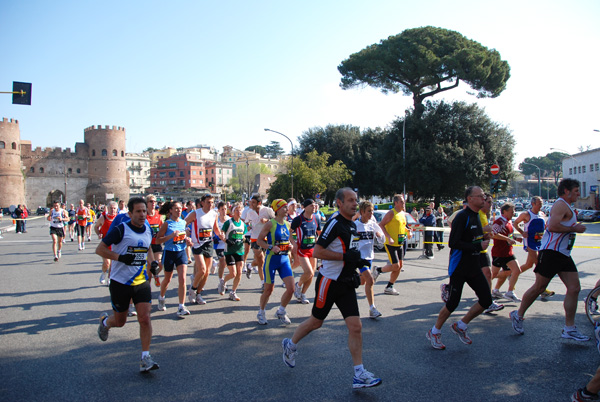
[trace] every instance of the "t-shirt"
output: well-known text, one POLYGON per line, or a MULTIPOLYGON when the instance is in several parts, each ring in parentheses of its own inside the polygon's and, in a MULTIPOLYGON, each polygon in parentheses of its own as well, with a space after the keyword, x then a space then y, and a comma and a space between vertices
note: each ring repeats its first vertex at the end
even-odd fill
POLYGON ((259 206, 259 211, 258 213, 252 209, 249 209, 246 222, 250 222, 251 228, 251 239, 255 241, 258 237, 264 225, 261 221, 261 219, 270 219, 269 214, 269 208, 263 206, 259 206))
POLYGON ((376 237, 379 233, 379 237, 383 237, 384 235, 382 230, 374 218, 364 223, 358 218, 355 222, 359 237, 359 250, 361 253, 361 258, 368 260, 372 260, 374 257, 374 253, 373 249, 375 236, 376 237))
MULTIPOLYGON (((355 222, 347 219, 338 213, 335 217, 331 217, 326 223, 316 244, 326 249, 343 254, 347 250, 353 249, 358 250, 359 246, 359 236, 355 222)), ((356 270, 356 264, 348 264, 341 260, 322 260, 323 265, 319 271, 323 276, 329 279, 336 280, 342 276, 349 278, 356 270)))
MULTIPOLYGON (((508 257, 513 255, 513 246, 504 240, 494 239, 494 241, 491 253, 492 253, 492 257, 508 257)), ((493 222, 492 228, 494 232, 508 237, 512 236, 513 231, 514 229, 512 223, 502 216, 501 216, 493 222)))

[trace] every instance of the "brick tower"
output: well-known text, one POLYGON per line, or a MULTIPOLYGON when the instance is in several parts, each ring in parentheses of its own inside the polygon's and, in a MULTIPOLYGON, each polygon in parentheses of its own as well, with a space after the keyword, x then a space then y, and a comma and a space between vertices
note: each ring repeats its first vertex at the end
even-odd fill
POLYGON ((21 150, 20 133, 18 120, 3 118, 0 124, 0 183, 2 183, 2 188, 0 191, 0 207, 6 207, 13 205, 21 204, 25 202, 25 194, 24 177, 21 168, 21 150))
POLYGON ((127 174, 125 154, 126 150, 126 135, 125 128, 113 126, 110 129, 109 126, 92 126, 84 129, 84 141, 88 148, 89 153, 88 172, 89 181, 86 190, 86 202, 97 203, 106 203, 106 193, 114 194, 114 198, 128 200, 129 196, 129 187, 127 179, 127 174))

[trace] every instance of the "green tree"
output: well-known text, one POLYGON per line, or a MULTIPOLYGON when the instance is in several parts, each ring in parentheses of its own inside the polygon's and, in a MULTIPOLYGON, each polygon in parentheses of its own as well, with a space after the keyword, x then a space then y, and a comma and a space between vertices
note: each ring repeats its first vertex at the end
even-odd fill
POLYGON ((284 154, 284 151, 279 142, 275 141, 271 141, 270 144, 265 147, 265 155, 268 155, 273 158, 278 158, 279 156, 284 154))
POLYGON ((523 163, 519 165, 519 169, 523 172, 524 175, 531 175, 538 176, 538 169, 531 165, 535 165, 540 168, 542 176, 552 176, 554 180, 555 185, 558 185, 558 181, 562 176, 562 160, 570 155, 562 152, 553 152, 541 157, 533 157, 525 158, 523 163))
POLYGON ((236 175, 232 179, 232 184, 234 178, 237 180, 237 190, 234 186, 234 191, 238 191, 241 193, 245 193, 250 194, 255 182, 255 178, 257 174, 266 174, 270 175, 274 173, 265 164, 251 163, 246 165, 242 158, 236 162, 236 175))
POLYGON ((252 152, 254 152, 262 156, 263 158, 267 153, 267 152, 264 146, 258 145, 254 145, 246 148, 245 151, 252 152))
POLYGON ((494 122, 475 104, 468 104, 464 102, 447 103, 443 102, 426 102, 424 112, 419 120, 413 113, 406 116, 406 170, 403 172, 402 135, 403 118, 396 120, 392 125, 391 131, 384 141, 382 159, 386 162, 383 174, 387 186, 381 195, 389 195, 401 190, 405 180, 407 191, 411 191, 418 197, 433 198, 437 203, 446 198, 462 197, 467 185, 478 185, 487 190, 491 179, 490 166, 495 163, 501 167, 501 178, 505 180, 510 179, 514 156, 513 150, 515 142, 511 132, 506 128, 494 122))
MULTIPOLYGON (((325 198, 329 200, 333 199, 336 191, 347 184, 351 177, 349 169, 340 161, 335 161, 331 164, 329 163, 330 155, 326 153, 319 154, 316 150, 314 150, 301 158, 296 158, 294 162, 294 195, 297 199, 302 200, 309 198, 313 198, 318 194, 322 194, 325 198)), ((291 194, 291 176, 287 173, 279 173, 276 180, 271 186, 268 192, 270 200, 278 198, 282 198, 287 199, 291 194)), ((286 160, 284 163, 287 168, 291 170, 291 160, 286 160)))
POLYGON ((419 118, 424 110, 423 102, 425 98, 457 87, 462 80, 476 91, 477 97, 497 97, 505 88, 510 75, 510 68, 507 62, 502 60, 499 52, 494 49, 489 49, 477 42, 467 38, 457 32, 441 28, 428 26, 406 30, 399 34, 383 40, 351 55, 337 67, 342 76, 340 86, 346 90, 364 84, 380 89, 384 94, 401 92, 405 95, 413 95, 415 115, 419 118))

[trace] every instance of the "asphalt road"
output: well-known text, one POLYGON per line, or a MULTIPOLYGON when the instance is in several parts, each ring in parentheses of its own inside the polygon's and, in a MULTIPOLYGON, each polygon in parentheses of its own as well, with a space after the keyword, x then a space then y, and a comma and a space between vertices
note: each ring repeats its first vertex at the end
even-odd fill
MULTIPOLYGON (((99 284, 100 258, 94 254, 97 238, 79 252, 76 243, 66 242, 61 261, 53 262, 48 228, 43 220, 28 222, 28 234, 3 233, 0 245, 0 401, 91 401, 134 400, 153 401, 190 400, 393 401, 567 401, 574 390, 587 383, 600 362, 594 341, 580 343, 562 339, 564 286, 556 278, 549 287, 558 293, 550 301, 533 303, 524 323, 525 336, 514 333, 507 314, 518 305, 510 301, 499 314, 477 317, 468 328, 474 344, 466 346, 445 326, 442 333, 447 350, 433 350, 425 337, 442 305, 438 288, 447 275, 448 248, 436 253, 434 260, 419 259, 421 251, 409 251, 398 284, 399 296, 383 295, 387 274, 382 275, 375 286, 377 306, 384 316, 375 321, 368 318, 368 307, 362 288, 358 294, 362 318, 365 367, 384 380, 380 387, 352 391, 352 363, 347 347, 347 332, 340 313, 334 308, 324 325, 299 343, 296 369, 288 369, 282 361, 280 344, 310 313, 310 307, 292 302, 287 310, 293 324, 285 328, 273 317, 283 288, 277 286, 267 309, 268 326, 256 324, 260 284, 258 276, 243 279, 238 293, 242 300, 236 303, 216 293, 217 276, 210 277, 205 294, 206 306, 188 306, 192 314, 183 320, 176 317, 176 288, 173 282, 167 294, 167 312, 152 309, 153 334, 151 352, 161 369, 148 374, 138 373, 140 349, 137 320, 131 317, 125 327, 112 329, 107 343, 99 340, 96 331, 100 312, 110 311, 108 288, 99 284)), ((597 248, 576 248, 572 254, 580 270, 582 287, 581 301, 599 278, 597 248)), ((448 322, 456 321, 474 303, 474 293, 466 287, 461 304, 448 322)), ((520 296, 534 282, 532 271, 522 275, 516 290, 520 296)), ((576 321, 583 333, 594 336, 580 304, 576 321)), ((579 236, 575 246, 600 247, 600 237, 579 236)), ((600 233, 600 225, 590 224, 588 233, 600 233)), ((381 265, 386 255, 376 252, 376 264, 381 265)), ((525 253, 519 248, 515 254, 524 263, 525 253)))

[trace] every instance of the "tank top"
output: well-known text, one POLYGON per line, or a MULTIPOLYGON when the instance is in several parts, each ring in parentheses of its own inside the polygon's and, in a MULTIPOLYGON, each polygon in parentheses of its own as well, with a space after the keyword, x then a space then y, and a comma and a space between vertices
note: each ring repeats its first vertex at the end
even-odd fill
MULTIPOLYGON (((546 224, 546 226, 541 243, 542 243, 541 249, 543 250, 547 249, 557 251, 566 256, 570 256, 571 250, 574 244, 576 236, 575 232, 560 233, 556 232, 550 232, 546 224)), ((561 222, 561 225, 571 227, 577 223, 576 214, 568 203, 561 198, 559 198, 556 202, 562 201, 568 206, 572 213, 572 217, 566 222, 561 222)))
POLYGON ((63 210, 59 208, 59 212, 54 209, 52 209, 50 213, 51 217, 50 226, 56 228, 64 228, 64 222, 58 218, 64 217, 63 216, 63 210))
POLYGON ((169 218, 166 222, 168 226, 166 231, 165 236, 168 236, 172 234, 177 231, 180 232, 180 235, 168 240, 163 244, 165 244, 164 249, 170 251, 180 251, 185 249, 186 247, 185 239, 186 235, 185 230, 186 227, 185 220, 180 218, 177 222, 169 218))
POLYGON ((99 230, 100 233, 104 236, 106 236, 111 225, 116 215, 109 215, 105 213, 107 212, 103 212, 102 215, 104 219, 103 223, 99 230))
POLYGON ((148 223, 149 224, 152 231, 152 244, 156 244, 156 236, 160 228, 162 222, 161 215, 157 212, 155 212, 153 216, 147 215, 147 219, 148 223))
POLYGON ((87 222, 87 216, 86 218, 87 212, 87 208, 83 208, 83 209, 78 208, 77 211, 77 224, 80 226, 86 226, 87 222))
POLYGON ((196 214, 195 219, 192 223, 192 240, 195 248, 199 247, 204 244, 208 242, 212 241, 212 236, 213 228, 214 224, 217 219, 218 213, 213 209, 205 213, 202 208, 194 210, 196 214))
POLYGON ((288 255, 290 247, 290 236, 289 223, 284 220, 284 224, 279 224, 275 219, 271 219, 272 224, 271 229, 267 235, 267 244, 274 246, 278 246, 280 251, 277 253, 275 253, 271 250, 267 250, 267 255, 288 255))
MULTIPOLYGON (((394 209, 391 209, 394 211, 394 215, 389 223, 385 225, 386 230, 390 236, 394 240, 394 244, 390 244, 393 246, 400 246, 405 242, 407 232, 406 227, 406 218, 403 211, 398 212, 394 209)), ((384 244, 390 245, 387 236, 384 244)))
MULTIPOLYGON (((486 214, 486 213, 481 210, 479 210, 478 213, 479 218, 482 228, 482 229, 487 226, 488 226, 489 222, 488 218, 486 214)), ((488 251, 487 247, 486 249, 481 251, 481 254, 486 254, 488 251)))
POLYGON ((530 209, 526 212, 528 212, 530 217, 529 221, 524 224, 524 231, 528 233, 528 236, 523 239, 524 247, 534 250, 539 250, 541 246, 541 241, 543 237, 545 225, 544 219, 538 214, 533 213, 530 209))

